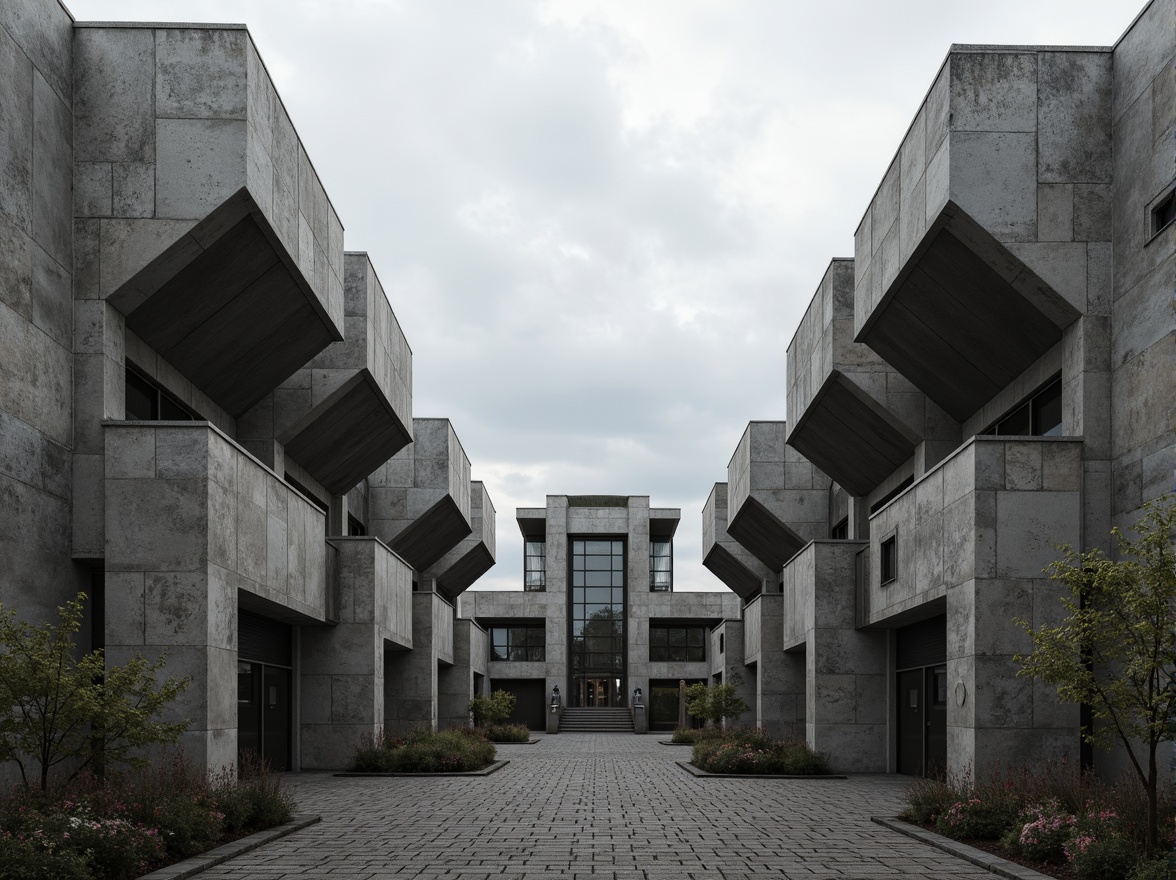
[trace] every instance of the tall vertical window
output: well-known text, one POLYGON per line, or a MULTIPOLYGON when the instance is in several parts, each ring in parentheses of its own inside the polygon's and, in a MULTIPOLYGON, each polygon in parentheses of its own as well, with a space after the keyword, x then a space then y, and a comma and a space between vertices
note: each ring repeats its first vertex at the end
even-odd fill
POLYGON ((572 546, 570 602, 571 648, 570 652, 572 685, 571 706, 618 706, 624 704, 625 650, 625 564, 624 541, 611 540, 573 540, 572 546))
POLYGON ((545 541, 526 541, 524 557, 524 587, 526 591, 545 591, 546 581, 545 541))
POLYGON ((668 540, 650 540, 650 591, 672 591, 673 568, 672 551, 672 542, 668 540))

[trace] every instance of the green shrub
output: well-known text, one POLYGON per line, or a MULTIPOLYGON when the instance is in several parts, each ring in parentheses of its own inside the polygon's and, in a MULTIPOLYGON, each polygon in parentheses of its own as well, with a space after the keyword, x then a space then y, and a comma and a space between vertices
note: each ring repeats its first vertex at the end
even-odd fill
POLYGON ((507 743, 525 743, 530 741, 530 729, 524 724, 515 724, 511 725, 501 724, 495 724, 481 729, 487 739, 492 742, 507 743))
POLYGON ((218 840, 224 827, 224 816, 208 802, 194 801, 180 798, 169 800, 155 810, 154 818, 170 859, 180 860, 195 855, 213 847, 218 840))
POLYGON ((0 880, 90 880, 91 875, 84 857, 73 850, 56 846, 47 849, 45 841, 23 839, 6 831, 0 833, 0 880))
POLYGON ((383 734, 376 738, 365 738, 353 761, 353 770, 360 772, 415 772, 424 773, 465 772, 483 769, 495 760, 495 746, 475 731, 453 728, 441 731, 423 729, 413 730, 401 737, 390 737, 383 734))
POLYGON ((1031 861, 1060 864, 1066 860, 1065 845, 1074 833, 1077 820, 1075 816, 1064 809, 1057 799, 1050 799, 1044 803, 1033 805, 1021 811, 1015 823, 1001 839, 1001 843, 1009 852, 1031 861))
POLYGON ((1139 862, 1136 866, 1127 876, 1127 880, 1170 880, 1174 875, 1170 873, 1167 857, 1154 860, 1139 862))
POLYGON ((472 715, 476 727, 500 725, 508 719, 516 702, 516 696, 502 689, 495 691, 488 696, 476 696, 471 700, 468 708, 472 715))
POLYGON ((921 825, 934 825, 939 816, 958 800, 957 792, 942 779, 935 777, 924 777, 915 779, 906 789, 907 808, 900 814, 902 819, 921 825))
POLYGON ((671 742, 682 744, 693 744, 701 740, 722 736, 723 732, 720 728, 711 727, 709 728, 693 728, 679 727, 674 730, 671 742))
POLYGON ((956 801, 936 819, 936 831, 957 840, 1000 840, 1017 822, 1018 806, 1004 798, 989 798, 974 796, 964 800, 956 801))
POLYGON ((725 732, 718 736, 702 738, 695 742, 692 755, 692 764, 706 772, 757 775, 771 774, 790 775, 821 775, 831 773, 825 756, 813 751, 803 742, 791 740, 772 740, 761 730, 752 728, 725 732))
POLYGON ((231 835, 246 834, 284 824, 291 820, 295 806, 292 796, 283 787, 281 776, 271 771, 266 764, 248 755, 242 763, 236 780, 225 778, 220 781, 216 793, 216 806, 224 816, 225 831, 231 835))
POLYGON ((1071 863, 1080 880, 1125 880, 1138 861, 1142 850, 1134 842, 1115 834, 1098 838, 1092 837, 1079 832, 1074 841, 1071 863))

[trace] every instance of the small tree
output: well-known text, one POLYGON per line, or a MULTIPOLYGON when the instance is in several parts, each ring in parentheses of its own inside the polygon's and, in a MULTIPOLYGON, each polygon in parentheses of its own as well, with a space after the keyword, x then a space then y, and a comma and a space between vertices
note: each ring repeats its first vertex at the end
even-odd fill
POLYGON ((738 695, 737 688, 743 681, 736 673, 727 684, 709 685, 699 682, 687 687, 687 710, 692 716, 723 725, 725 719, 736 723, 740 716, 749 710, 749 705, 738 695))
POLYGON ((469 710, 473 716, 475 727, 494 726, 505 722, 513 710, 516 700, 516 695, 500 689, 487 696, 474 696, 469 705, 469 710))
POLYGON ((146 760, 138 751, 147 744, 176 742, 187 725, 156 720, 163 707, 177 698, 190 681, 171 677, 159 682, 156 677, 165 663, 163 656, 153 664, 137 655, 124 666, 105 669, 103 651, 95 650, 79 657, 75 638, 82 622, 84 593, 75 599, 58 608, 58 623, 38 626, 16 620, 15 612, 0 607, 0 759, 16 762, 26 788, 31 787, 30 772, 37 770, 40 790, 47 790, 52 769, 64 764, 70 769, 66 784, 83 771, 121 763, 141 766, 146 760))
POLYGON ((1035 646, 1031 654, 1014 658, 1023 664, 1019 675, 1035 677, 1056 686, 1062 701, 1089 704, 1096 725, 1081 732, 1085 740, 1105 749, 1116 743, 1123 747, 1148 800, 1148 822, 1145 851, 1149 858, 1155 850, 1158 836, 1158 780, 1157 751, 1161 742, 1176 739, 1172 722, 1176 704, 1176 560, 1172 538, 1176 535, 1176 497, 1167 496, 1145 504, 1143 517, 1132 529, 1138 537, 1129 539, 1117 527, 1111 531, 1122 559, 1112 562, 1099 549, 1081 554, 1065 546, 1065 558, 1050 564, 1051 578, 1065 584, 1070 594, 1061 600, 1069 615, 1059 626, 1034 629, 1025 620, 1016 621, 1028 632, 1035 646))

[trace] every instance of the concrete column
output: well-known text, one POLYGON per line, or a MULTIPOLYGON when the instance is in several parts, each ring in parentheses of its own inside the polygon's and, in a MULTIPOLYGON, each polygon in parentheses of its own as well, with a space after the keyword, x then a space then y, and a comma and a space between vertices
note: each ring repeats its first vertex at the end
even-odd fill
POLYGON ((440 666, 438 674, 438 727, 470 727, 469 703, 473 695, 473 674, 471 637, 474 624, 469 620, 459 618, 454 621, 454 661, 452 666, 440 666))
POLYGON ((391 653, 387 656, 385 668, 385 729, 392 733, 400 733, 414 727, 437 728, 438 712, 438 661, 433 604, 440 599, 430 591, 419 591, 412 594, 413 646, 412 651, 391 653))
POLYGON ((301 668, 302 708, 300 721, 302 769, 343 769, 365 735, 374 736, 384 721, 384 640, 375 623, 340 623, 332 627, 301 627, 301 668))

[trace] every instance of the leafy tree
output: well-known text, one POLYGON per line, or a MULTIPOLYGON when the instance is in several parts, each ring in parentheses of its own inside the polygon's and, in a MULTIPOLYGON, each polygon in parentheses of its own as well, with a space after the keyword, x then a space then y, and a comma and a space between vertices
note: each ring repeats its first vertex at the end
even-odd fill
POLYGON ((469 710, 473 715, 474 724, 478 727, 498 725, 506 721, 513 709, 516 702, 516 696, 504 690, 499 689, 488 696, 474 696, 469 705, 469 710))
POLYGON ((166 657, 151 663, 138 654, 125 665, 105 668, 103 652, 98 650, 79 656, 75 639, 81 624, 85 594, 58 608, 58 623, 38 626, 17 620, 15 611, 0 608, 0 761, 15 761, 26 788, 32 787, 30 776, 36 771, 41 791, 47 790, 51 771, 63 764, 70 771, 66 785, 84 770, 97 770, 118 763, 140 766, 147 763, 140 750, 149 744, 177 742, 187 723, 166 723, 156 719, 163 708, 177 698, 190 681, 173 677, 158 682, 166 657))
POLYGON ((723 724, 725 719, 736 723, 740 716, 750 710, 749 706, 738 694, 737 688, 743 681, 736 673, 730 682, 716 685, 709 685, 699 682, 687 687, 687 710, 692 716, 719 724, 723 724))
POLYGON ((1157 753, 1160 743, 1176 739, 1172 713, 1176 712, 1176 601, 1176 496, 1169 495, 1143 505, 1143 516, 1133 528, 1134 540, 1117 528, 1112 531, 1121 559, 1114 562, 1097 549, 1083 554, 1064 546, 1064 559, 1050 563, 1051 578, 1066 585, 1070 594, 1062 599, 1069 616, 1057 626, 1034 629, 1023 619, 1016 622, 1030 634, 1035 648, 1031 654, 1014 658, 1023 665, 1018 675, 1035 677, 1056 686, 1062 701, 1089 704, 1095 725, 1082 731, 1085 740, 1101 748, 1121 744, 1148 799, 1148 820, 1145 850, 1149 858, 1155 850, 1158 832, 1158 777, 1157 753))

